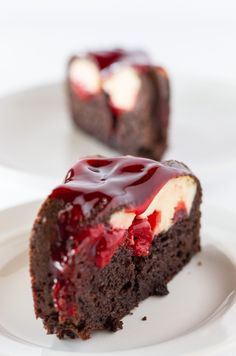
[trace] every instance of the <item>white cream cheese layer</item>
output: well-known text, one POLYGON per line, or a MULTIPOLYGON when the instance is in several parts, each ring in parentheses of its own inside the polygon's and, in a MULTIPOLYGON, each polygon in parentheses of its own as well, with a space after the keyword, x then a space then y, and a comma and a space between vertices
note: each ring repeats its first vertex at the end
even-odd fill
MULTIPOLYGON (((160 218, 160 222, 154 231, 154 234, 158 234, 166 231, 174 224, 174 220, 173 220, 176 208, 180 202, 183 202, 186 208, 187 214, 190 213, 194 198, 195 197, 197 188, 195 180, 189 176, 180 176, 182 177, 174 178, 170 179, 155 196, 146 210, 141 214, 136 217, 144 218, 148 217, 155 211, 159 213, 160 218)), ((131 225, 133 220, 136 215, 133 213, 122 210, 111 215, 110 224, 115 228, 123 228, 128 229, 131 225)))
POLYGON ((113 105, 116 107, 126 111, 132 110, 135 104, 141 85, 141 81, 139 76, 134 68, 127 66, 128 67, 123 67, 117 70, 106 78, 104 79, 103 83, 103 87, 104 91, 108 94, 113 105))
POLYGON ((74 59, 71 63, 69 69, 69 76, 70 80, 77 84, 84 89, 89 93, 93 94, 97 93, 100 89, 101 87, 100 78, 100 74, 98 69, 95 63, 86 59, 74 59))
POLYGON ((90 93, 95 95, 102 88, 109 96, 111 103, 116 107, 122 110, 129 111, 134 107, 141 84, 141 80, 136 70, 130 66, 123 66, 115 68, 111 73, 101 77, 100 72, 96 64, 91 60, 84 58, 76 58, 71 63, 69 69, 69 76, 70 80, 76 83, 90 93))

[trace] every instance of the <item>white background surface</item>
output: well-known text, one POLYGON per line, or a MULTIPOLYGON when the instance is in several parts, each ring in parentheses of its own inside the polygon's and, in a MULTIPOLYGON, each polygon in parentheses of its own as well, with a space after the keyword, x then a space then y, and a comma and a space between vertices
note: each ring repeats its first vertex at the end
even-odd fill
MULTIPOLYGON (((175 0, 158 1, 152 0, 132 0, 126 1, 116 0, 84 1, 72 0, 68 1, 52 0, 31 1, 27 0, 10 0, 6 1, 0 0, 0 96, 31 86, 63 78, 65 62, 69 54, 84 48, 103 47, 122 45, 146 48, 160 63, 164 63, 173 77, 177 74, 191 77, 217 80, 219 86, 221 81, 236 84, 236 51, 235 47, 236 39, 236 2, 232 0, 219 1, 215 0, 175 0)), ((13 171, 0 166, 0 208, 34 198, 45 194, 51 185, 45 184, 24 174, 13 171)), ((217 192, 209 198, 208 202, 236 210, 234 202, 236 197, 234 179, 236 171, 232 166, 232 171, 226 173, 217 192)), ((229 152, 230 159, 235 162, 236 144, 234 152, 229 152)), ((225 128, 227 131, 227 115, 221 118, 226 122, 225 128)), ((218 163, 220 169, 222 161, 218 163)))
POLYGON ((73 0, 43 0, 39 1, 23 0, 0 0, 0 75, 1 79, 0 93, 10 92, 15 89, 47 81, 51 81, 63 76, 65 60, 70 53, 82 48, 122 45, 143 47, 156 56, 159 62, 164 64, 173 73, 177 72, 195 76, 199 75, 227 80, 236 80, 235 59, 236 5, 234 0, 197 0, 130 0, 126 1, 118 0, 83 1, 73 0))

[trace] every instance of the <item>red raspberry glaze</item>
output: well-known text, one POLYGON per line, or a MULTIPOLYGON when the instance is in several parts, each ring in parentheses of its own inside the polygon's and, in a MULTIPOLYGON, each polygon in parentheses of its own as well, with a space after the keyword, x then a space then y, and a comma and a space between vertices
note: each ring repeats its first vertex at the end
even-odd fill
POLYGON ((148 219, 144 218, 146 219, 135 218, 133 222, 128 231, 129 244, 133 249, 133 251, 134 255, 139 256, 147 256, 152 242, 153 234, 150 223, 149 223, 148 219))
MULTIPOLYGON (((111 234, 109 223, 102 224, 103 228, 98 237, 92 237, 90 229, 97 225, 93 219, 85 224, 87 220, 93 217, 97 220, 104 220, 103 217, 109 216, 110 212, 123 208, 127 211, 140 215, 146 210, 152 200, 169 179, 190 174, 190 171, 182 164, 175 162, 170 166, 148 159, 129 156, 110 158, 101 157, 81 159, 68 173, 65 179, 65 183, 55 189, 49 197, 53 199, 61 199, 67 203, 66 208, 58 215, 58 224, 60 228, 60 240, 54 248, 54 256, 55 260, 60 261, 64 256, 64 251, 67 250, 68 236, 74 244, 74 242, 79 243, 83 240, 85 235, 89 236, 90 242, 97 239, 99 240, 104 233, 108 234, 106 240, 113 239, 113 230, 111 234)), ((160 212, 155 212, 148 218, 148 222, 152 231, 160 221, 160 212)), ((183 214, 183 201, 182 205, 177 207, 178 212, 174 215, 183 214)), ((99 244, 99 252, 102 245, 109 249, 110 243, 105 242, 99 244)), ((122 239, 119 231, 117 239, 119 244, 122 239)), ((99 265, 105 265, 102 261, 99 265)), ((90 244, 94 246, 94 241, 90 244)))
POLYGON ((63 184, 58 187, 51 193, 50 198, 57 199, 61 199, 68 203, 80 206, 82 218, 90 217, 95 211, 98 216, 107 214, 112 210, 117 210, 118 207, 126 207, 126 211, 133 212, 138 215, 145 211, 154 197, 160 190, 170 179, 185 175, 191 174, 190 170, 184 165, 178 162, 172 161, 171 164, 160 163, 150 159, 130 156, 122 156, 113 158, 95 157, 90 157, 79 160, 76 165, 71 168, 68 173, 63 184))
POLYGON ((90 52, 89 51, 88 56, 95 60, 98 65, 100 70, 102 70, 109 67, 116 62, 118 62, 123 59, 125 55, 125 51, 124 51, 120 49, 116 49, 109 51, 104 51, 90 52))
POLYGON ((84 86, 77 82, 71 81, 71 86, 73 91, 76 95, 80 97, 80 99, 84 101, 89 100, 94 96, 94 93, 89 92, 84 86))
POLYGON ((136 67, 138 71, 139 70, 141 71, 148 67, 150 65, 150 61, 146 53, 142 51, 138 50, 127 51, 125 50, 119 49, 115 49, 110 51, 106 51, 88 52, 88 56, 92 58, 97 64, 101 72, 105 69, 108 70, 106 69, 112 70, 109 68, 115 64, 118 65, 123 65, 125 64, 130 65, 136 67))
MULTIPOLYGON (((65 183, 55 189, 50 196, 51 199, 61 199, 66 203, 65 208, 58 213, 58 237, 51 245, 53 268, 56 280, 53 289, 54 303, 60 312, 60 318, 74 317, 75 304, 65 302, 66 295, 73 295, 70 282, 75 269, 76 257, 80 254, 86 255, 89 260, 94 262, 99 268, 105 268, 120 245, 125 244, 130 247, 135 256, 146 256, 149 252, 153 237, 153 231, 161 220, 161 213, 156 211, 143 220, 138 215, 145 211, 153 199, 163 186, 172 178, 190 174, 189 170, 182 164, 174 162, 170 165, 143 158, 128 156, 109 158, 98 157, 81 159, 68 173, 65 179, 65 183), (122 210, 137 214, 128 230, 113 228, 109 223, 109 216, 112 211, 122 210)), ((176 221, 184 216, 183 201, 176 208, 174 219, 176 221)))
POLYGON ((175 223, 179 220, 180 220, 186 217, 187 215, 187 209, 184 201, 180 201, 176 207, 175 208, 173 220, 174 224, 175 223))

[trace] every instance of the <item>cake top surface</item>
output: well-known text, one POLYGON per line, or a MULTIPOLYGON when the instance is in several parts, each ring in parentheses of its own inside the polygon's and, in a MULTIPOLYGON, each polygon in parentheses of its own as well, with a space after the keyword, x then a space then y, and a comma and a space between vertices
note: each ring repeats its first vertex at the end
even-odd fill
POLYGON ((91 216, 92 212, 101 213, 108 213, 119 208, 125 207, 127 211, 131 211, 136 214, 140 214, 144 212, 154 197, 170 179, 188 175, 192 175, 190 170, 183 164, 176 161, 168 161, 160 163, 150 159, 128 156, 111 158, 97 157, 90 157, 81 159, 71 168, 67 174, 63 184, 53 190, 49 198, 61 199, 68 203, 80 206, 84 217, 91 216))
POLYGON ((151 64, 148 55, 144 51, 140 50, 127 50, 116 48, 117 49, 98 51, 90 51, 85 54, 86 57, 90 58, 95 61, 101 71, 109 69, 114 66, 118 64, 136 66, 147 66, 151 64))

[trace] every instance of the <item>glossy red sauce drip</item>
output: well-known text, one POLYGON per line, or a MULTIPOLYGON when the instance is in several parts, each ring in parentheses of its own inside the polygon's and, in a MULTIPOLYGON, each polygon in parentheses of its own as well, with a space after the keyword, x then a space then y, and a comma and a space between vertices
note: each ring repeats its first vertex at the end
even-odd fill
POLYGON ((146 219, 135 218, 131 226, 128 231, 129 245, 133 250, 134 255, 139 256, 147 256, 152 242, 153 237, 153 233, 149 221, 145 218, 146 219))
POLYGON ((68 173, 65 179, 65 183, 54 189, 49 198, 62 200, 73 205, 79 205, 81 210, 81 218, 91 217, 95 211, 97 215, 105 214, 120 207, 126 207, 127 212, 134 212, 137 216, 145 211, 154 197, 169 180, 184 175, 189 175, 190 171, 183 165, 177 162, 173 162, 169 165, 144 158, 129 156, 110 158, 97 157, 81 159, 68 173))
POLYGON ((100 70, 102 70, 109 67, 113 64, 118 62, 122 60, 127 54, 128 53, 121 49, 116 49, 109 51, 105 51, 89 52, 88 55, 95 60, 98 65, 100 70))
POLYGON ((187 215, 187 209, 184 201, 180 201, 175 208, 173 220, 174 223, 187 217, 188 213, 187 215))
POLYGON ((76 95, 80 97, 80 99, 84 101, 89 100, 96 94, 90 92, 82 85, 78 82, 71 81, 71 87, 73 91, 76 95))
POLYGON ((157 228, 161 221, 161 212, 159 211, 154 211, 153 213, 148 216, 148 220, 152 230, 153 231, 157 228))
POLYGON ((132 50, 128 51, 120 49, 116 49, 114 50, 108 51, 88 52, 88 56, 94 60, 97 64, 101 72, 105 69, 111 70, 111 68, 114 64, 118 65, 122 65, 126 64, 135 67, 139 71, 143 71, 150 66, 150 61, 146 53, 142 51, 138 50, 132 50))
MULTIPOLYGON (((136 256, 147 256, 154 236, 153 232, 161 220, 161 213, 155 211, 145 219, 136 217, 128 230, 112 228, 109 223, 93 223, 94 217, 103 221, 105 216, 109 216, 110 212, 123 207, 126 211, 133 212, 138 215, 145 211, 154 197, 166 183, 170 179, 184 175, 189 174, 188 168, 175 162, 171 167, 145 158, 127 156, 108 159, 100 157, 81 159, 68 173, 63 184, 54 190, 49 197, 53 199, 62 199, 66 204, 65 208, 58 213, 58 236, 51 246, 53 268, 56 280, 53 289, 53 296, 55 305, 60 312, 60 319, 76 316, 76 309, 74 301, 66 302, 66 296, 76 293, 70 283, 75 269, 75 259, 80 253, 84 254, 100 268, 104 268, 108 264, 120 245, 125 244, 130 247, 136 256)), ((182 201, 176 208, 174 219, 179 219, 183 211, 182 201)))
POLYGON ((109 106, 111 111, 113 115, 113 117, 117 118, 121 116, 120 115, 124 113, 124 109, 122 109, 118 107, 109 99, 109 106))
POLYGON ((68 318, 76 318, 77 314, 77 308, 76 304, 72 302, 68 302, 67 298, 68 294, 72 291, 73 294, 73 290, 71 287, 71 283, 70 279, 65 279, 61 278, 59 282, 59 279, 53 286, 53 297, 54 303, 56 307, 60 312, 60 321, 62 322, 66 320, 68 318))
MULTIPOLYGON (((98 235, 98 227, 93 228, 93 220, 88 223, 84 223, 94 215, 97 219, 110 214, 111 211, 116 211, 118 206, 120 208, 125 208, 126 212, 130 212, 139 215, 145 211, 153 199, 160 190, 170 179, 189 174, 189 170, 184 166, 175 162, 170 166, 148 159, 129 156, 124 157, 118 157, 109 159, 101 157, 82 159, 69 171, 65 179, 65 183, 55 189, 49 197, 53 199, 61 199, 67 203, 65 209, 60 212, 58 216, 59 238, 52 247, 53 253, 53 259, 61 262, 72 247, 76 248, 88 238, 89 240, 88 245, 94 246, 96 242, 100 242, 99 249, 100 256, 102 249, 112 250, 114 247, 108 240, 113 240, 113 234, 117 233, 117 244, 122 240, 120 231, 110 231, 108 226, 101 225, 98 235), (106 233, 106 238, 102 244, 101 240, 106 233)), ((154 211, 148 218, 152 232, 160 222, 161 216, 160 212, 154 211)), ((175 219, 181 214, 185 213, 184 202, 180 202, 176 208, 175 219)), ((102 262, 97 265, 106 265, 102 262)))

